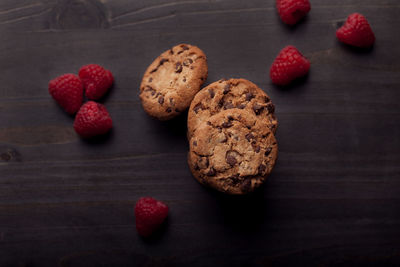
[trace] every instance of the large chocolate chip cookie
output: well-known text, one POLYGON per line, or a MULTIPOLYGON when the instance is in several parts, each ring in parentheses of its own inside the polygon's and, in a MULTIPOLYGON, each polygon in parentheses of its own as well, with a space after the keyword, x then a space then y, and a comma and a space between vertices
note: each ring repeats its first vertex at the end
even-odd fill
POLYGON ((192 173, 197 180, 201 183, 212 187, 220 191, 231 194, 243 194, 251 192, 263 183, 267 175, 271 172, 276 160, 278 151, 277 142, 272 132, 265 122, 258 119, 254 112, 244 109, 229 109, 220 112, 206 119, 196 127, 190 140, 190 149, 188 157, 188 162, 192 173))

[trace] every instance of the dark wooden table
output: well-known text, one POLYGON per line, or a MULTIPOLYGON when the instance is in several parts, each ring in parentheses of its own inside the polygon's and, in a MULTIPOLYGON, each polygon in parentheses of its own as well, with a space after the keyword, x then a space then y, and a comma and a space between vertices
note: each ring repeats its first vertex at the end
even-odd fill
POLYGON ((317 266, 400 265, 400 4, 398 0, 312 0, 312 11, 304 21, 292 29, 283 25, 279 19, 272 0, 188 0, 184 1, 134 0, 1 0, 0 5, 0 266, 317 266), (263 188, 249 197, 229 197, 202 187, 192 178, 187 163, 186 116, 164 123, 150 118, 142 110, 138 96, 138 89, 144 69, 163 51, 181 42, 199 45, 208 56, 210 83, 223 77, 243 77, 255 82, 272 97, 280 124, 277 135, 280 151, 277 165, 263 188), (86 142, 77 137, 72 128, 73 118, 65 114, 49 96, 47 86, 48 80, 64 73, 77 72, 80 65, 97 63, 111 69, 117 79, 113 90, 103 101, 113 117, 114 129, 108 137, 86 142), (273 87, 268 76, 269 67, 279 50, 290 43, 296 46, 313 62, 309 77, 286 89, 273 87), (163 230, 151 240, 142 240, 135 231, 133 207, 138 197, 149 195, 164 201, 170 206, 170 216, 163 230), (376 46, 370 51, 354 50, 337 43, 335 29, 352 12, 362 12, 369 20, 377 37, 376 46))

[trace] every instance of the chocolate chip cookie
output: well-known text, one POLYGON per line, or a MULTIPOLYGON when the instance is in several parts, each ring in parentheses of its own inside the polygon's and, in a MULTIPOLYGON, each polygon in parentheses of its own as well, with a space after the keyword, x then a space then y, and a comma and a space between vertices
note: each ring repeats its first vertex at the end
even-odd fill
POLYGON ((246 110, 254 114, 259 119, 267 123, 267 125, 275 134, 278 123, 274 114, 275 108, 268 95, 255 84, 245 79, 231 79, 229 80, 220 80, 209 85, 197 93, 190 106, 188 116, 188 137, 190 138, 192 134, 199 124, 206 120, 211 116, 216 114, 221 111, 236 108, 246 110))
POLYGON ((167 120, 176 116, 188 108, 193 98, 207 78, 208 71, 206 55, 198 47, 187 44, 180 44, 161 54, 147 69, 143 77, 140 87, 140 98, 144 109, 148 114, 161 120, 167 120))
POLYGON ((231 194, 243 194, 251 192, 263 183, 267 175, 271 172, 276 160, 278 151, 277 142, 272 132, 265 122, 260 121, 253 112, 245 109, 228 109, 208 118, 197 126, 190 141, 190 149, 188 157, 188 163, 192 173, 197 180, 201 183, 212 187, 220 191, 231 194))

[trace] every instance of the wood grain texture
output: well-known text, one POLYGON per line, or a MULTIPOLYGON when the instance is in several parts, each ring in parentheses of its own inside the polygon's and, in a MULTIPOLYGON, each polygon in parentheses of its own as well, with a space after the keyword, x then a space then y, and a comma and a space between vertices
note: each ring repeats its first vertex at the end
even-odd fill
POLYGON ((400 3, 396 0, 312 0, 312 11, 306 19, 294 28, 288 28, 280 22, 272 0, 189 0, 183 1, 131 0, 2 0, 0 7, 0 266, 358 266, 400 265, 400 38, 400 3), (255 82, 269 94, 275 104, 280 125, 277 134, 280 151, 278 162, 266 185, 254 194, 246 197, 225 196, 202 187, 192 178, 187 165, 186 116, 182 116, 168 122, 158 122, 148 117, 142 110, 138 96, 141 77, 149 63, 163 51, 182 41, 197 45, 207 54, 209 66, 208 84, 223 77, 243 77, 255 82), (47 82, 61 73, 77 72, 80 66, 89 63, 100 63, 113 72, 116 80, 114 88, 103 100, 115 122, 111 135, 88 142, 80 140, 72 129, 73 118, 65 114, 48 95, 47 82), (289 43, 297 46, 313 63, 307 78, 286 89, 274 87, 268 77, 269 66, 280 49, 289 43), (143 240, 136 235, 133 208, 136 199, 146 195, 161 199, 170 206, 170 215, 164 230, 151 240, 143 240), (339 44, 335 37, 335 30, 348 14, 358 11, 369 19, 378 39, 371 51, 358 51, 339 44))

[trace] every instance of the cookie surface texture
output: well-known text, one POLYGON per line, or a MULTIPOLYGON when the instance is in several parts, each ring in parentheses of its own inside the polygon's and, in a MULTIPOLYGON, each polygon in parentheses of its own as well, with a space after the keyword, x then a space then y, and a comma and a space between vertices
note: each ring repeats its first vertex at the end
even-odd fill
POLYGON ((262 184, 273 168, 277 159, 278 147, 277 142, 271 130, 267 127, 265 123, 260 123, 255 115, 251 111, 240 109, 229 109, 221 112, 211 117, 199 125, 194 132, 190 142, 190 149, 188 157, 188 163, 193 176, 202 184, 207 185, 225 193, 232 194, 245 194, 253 191, 262 184))
POLYGON ((143 77, 140 87, 140 98, 144 109, 148 114, 161 120, 167 120, 171 119, 187 109, 195 95, 199 91, 201 86, 206 80, 208 73, 207 61, 205 53, 197 47, 187 44, 180 44, 166 51, 159 56, 154 61, 147 69, 143 77))
POLYGON ((224 110, 233 109, 240 109, 248 111, 256 116, 258 120, 266 122, 269 128, 275 133, 278 125, 278 122, 274 114, 275 108, 269 97, 265 92, 252 82, 245 79, 230 79, 228 80, 220 80, 209 85, 197 93, 190 106, 188 114, 188 137, 190 138, 198 126, 212 116, 224 110))

